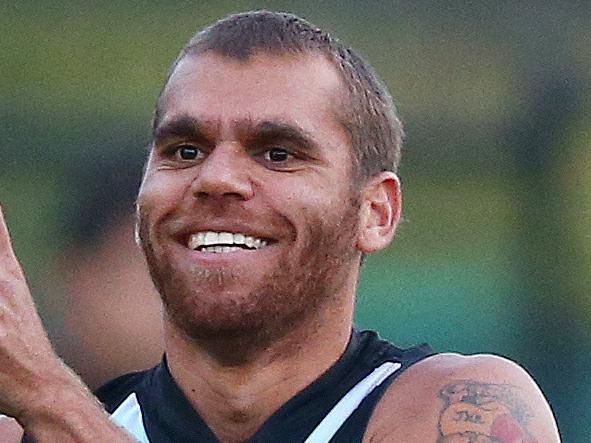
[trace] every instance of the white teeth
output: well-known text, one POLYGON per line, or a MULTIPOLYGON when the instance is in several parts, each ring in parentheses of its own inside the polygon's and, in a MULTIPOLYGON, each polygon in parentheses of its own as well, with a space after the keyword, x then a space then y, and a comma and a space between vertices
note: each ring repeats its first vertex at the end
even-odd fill
POLYGON ((198 248, 203 242, 198 239, 198 236, 202 233, 198 234, 197 234, 190 236, 188 244, 188 248, 194 250, 198 248))
POLYGON ((262 239, 240 233, 206 231, 196 233, 190 236, 187 247, 194 250, 200 249, 206 252, 215 252, 217 253, 232 252, 243 249, 232 245, 244 245, 249 248, 259 249, 266 246, 268 242, 262 239))
POLYGON ((188 247, 193 250, 205 244, 205 233, 201 232, 191 236, 189 240, 188 247))
POLYGON ((233 234, 228 232, 223 232, 218 234, 218 243, 225 244, 233 244, 233 234))
POLYGON ((241 248, 237 246, 207 246, 202 249, 203 252, 214 253, 229 253, 239 251, 243 248, 241 248))
POLYGON ((209 231, 205 233, 204 240, 204 245, 212 245, 220 242, 218 239, 219 237, 218 233, 209 231))

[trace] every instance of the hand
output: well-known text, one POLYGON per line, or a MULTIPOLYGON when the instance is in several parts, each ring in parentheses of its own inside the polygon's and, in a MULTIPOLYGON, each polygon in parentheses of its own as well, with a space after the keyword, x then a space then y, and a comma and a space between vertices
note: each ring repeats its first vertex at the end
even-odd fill
POLYGON ((48 387, 55 375, 69 372, 53 351, 38 315, 21 267, 14 253, 3 214, 0 208, 0 412, 20 420, 39 399, 39 393, 48 387))
MULTIPOLYGON (((76 375, 62 363, 53 350, 38 315, 21 267, 12 248, 7 227, 0 207, 0 414, 4 414, 15 418, 31 437, 41 443, 49 442, 74 443, 122 442, 129 443, 135 441, 131 436, 113 423, 98 401, 76 375)), ((4 430, 18 436, 19 429, 13 421, 3 418, 0 424, 0 437, 4 430)))
POLYGON ((0 442, 5 443, 21 443, 23 435, 23 430, 20 426, 17 421, 9 417, 4 416, 0 415, 0 442))

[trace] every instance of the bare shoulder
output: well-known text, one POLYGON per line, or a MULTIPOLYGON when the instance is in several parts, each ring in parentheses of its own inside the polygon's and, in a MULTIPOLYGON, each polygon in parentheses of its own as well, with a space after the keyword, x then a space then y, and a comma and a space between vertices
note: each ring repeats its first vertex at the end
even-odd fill
POLYGON ((508 359, 493 355, 483 354, 468 356, 453 354, 440 354, 428 358, 416 364, 403 373, 390 387, 374 411, 364 441, 371 443, 401 442, 468 443, 555 443, 560 441, 554 417, 546 399, 532 377, 521 367, 508 359))

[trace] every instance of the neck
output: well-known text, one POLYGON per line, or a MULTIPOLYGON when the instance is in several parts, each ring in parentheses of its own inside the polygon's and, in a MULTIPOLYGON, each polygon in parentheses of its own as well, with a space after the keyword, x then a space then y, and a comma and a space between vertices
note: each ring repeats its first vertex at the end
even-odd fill
POLYGON ((265 346, 251 346, 253 338, 210 339, 197 341, 190 339, 170 322, 166 320, 164 331, 168 362, 173 377, 190 402, 221 441, 234 443, 245 440, 256 432, 269 417, 286 402, 315 380, 339 359, 347 345, 351 334, 354 299, 353 294, 338 305, 333 304, 314 313, 313 317, 302 322, 280 338, 265 342, 265 346))

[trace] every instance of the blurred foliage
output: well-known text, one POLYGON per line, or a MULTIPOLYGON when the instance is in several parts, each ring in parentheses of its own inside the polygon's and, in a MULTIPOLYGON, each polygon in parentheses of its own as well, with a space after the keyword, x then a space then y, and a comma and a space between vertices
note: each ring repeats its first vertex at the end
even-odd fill
POLYGON ((555 409, 566 442, 591 442, 591 383, 585 375, 591 353, 591 265, 591 169, 589 97, 591 77, 591 2, 363 1, 344 3, 335 1, 233 1, 206 2, 190 1, 146 2, 118 1, 4 2, 0 7, 1 50, 0 55, 0 150, 0 200, 5 207, 15 243, 48 324, 60 324, 59 313, 43 295, 50 280, 51 264, 72 240, 72 227, 63 213, 87 203, 89 187, 73 179, 72 170, 113 157, 125 168, 143 156, 154 102, 171 61, 194 31, 227 13, 260 8, 292 11, 327 29, 366 55, 391 89, 406 124, 408 138, 401 172, 405 194, 405 217, 392 248, 369 259, 360 287, 358 324, 379 329, 387 337, 405 346, 428 339, 440 350, 501 353, 519 361, 537 378, 555 409))

